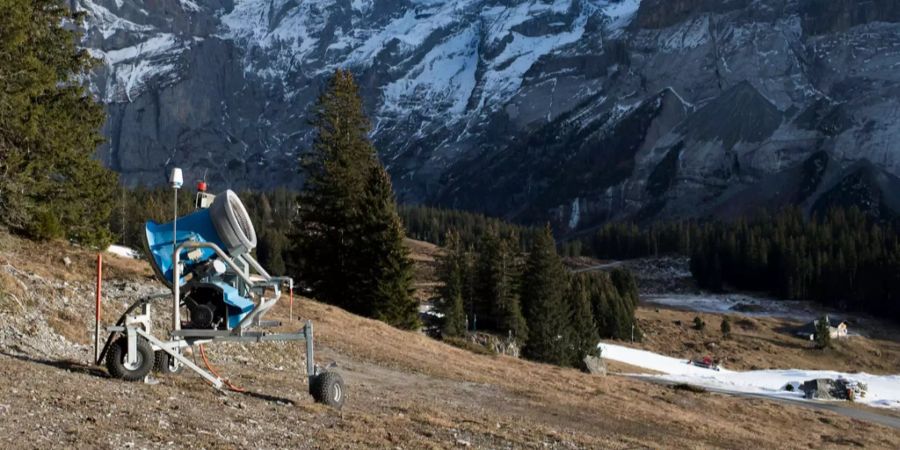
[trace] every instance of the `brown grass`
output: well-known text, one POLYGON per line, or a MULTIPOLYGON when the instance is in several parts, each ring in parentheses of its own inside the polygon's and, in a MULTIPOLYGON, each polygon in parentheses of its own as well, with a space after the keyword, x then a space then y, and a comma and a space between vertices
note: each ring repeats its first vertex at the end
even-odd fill
POLYGON ((852 336, 834 341, 834 349, 816 350, 811 342, 794 336, 792 330, 802 323, 776 318, 731 316, 732 332, 728 338, 723 337, 719 327, 724 315, 691 312, 659 308, 639 307, 637 311, 638 322, 645 336, 643 342, 635 346, 674 357, 687 359, 709 355, 720 361, 727 368, 737 370, 747 370, 775 368, 823 369, 851 372, 862 371, 875 374, 900 374, 900 328, 890 323, 867 321, 865 325, 854 325, 852 331, 876 331, 877 337, 852 336), (703 331, 693 329, 691 320, 698 315, 707 325, 703 331))
MULTIPOLYGON (((193 374, 165 378, 159 386, 128 384, 91 375, 93 369, 76 365, 62 371, 56 362, 36 362, 0 355, 0 377, 25 383, 2 396, 10 412, 0 423, 0 444, 27 441, 36 446, 65 445, 74 447, 138 445, 219 448, 252 447, 331 448, 452 448, 468 441, 478 448, 538 447, 583 448, 823 448, 853 442, 871 448, 900 448, 900 433, 833 414, 758 400, 741 399, 715 394, 699 395, 617 376, 597 377, 573 370, 501 356, 478 355, 429 338, 417 332, 402 331, 325 304, 298 298, 294 315, 314 321, 319 362, 337 361, 347 383, 348 403, 341 413, 313 404, 306 393, 296 346, 273 344, 211 347, 211 357, 224 374, 250 390, 252 394, 220 396, 193 374), (25 413, 37 411, 37 418, 25 413)), ((21 251, 40 254, 32 260, 19 253, 0 252, 0 265, 8 258, 43 276, 92 278, 92 251, 25 243, 21 251), (78 263, 67 268, 59 260, 66 254, 78 263)), ((141 279, 149 273, 144 263, 110 259, 109 278, 141 279)), ((300 322, 287 317, 287 302, 282 301, 270 318, 285 320, 284 330, 297 329, 300 322)), ((65 336, 68 316, 63 313, 50 321, 65 336)), ((648 346, 656 342, 651 325, 648 346)), ((719 323, 707 317, 711 329, 719 323)))

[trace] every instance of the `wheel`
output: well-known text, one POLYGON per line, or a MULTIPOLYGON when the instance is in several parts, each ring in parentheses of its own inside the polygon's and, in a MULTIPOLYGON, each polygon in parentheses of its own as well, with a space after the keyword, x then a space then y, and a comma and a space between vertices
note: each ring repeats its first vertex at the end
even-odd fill
POLYGON ((161 350, 158 350, 154 352, 155 354, 155 359, 154 370, 162 374, 168 375, 171 374, 178 374, 182 372, 184 367, 183 365, 179 363, 167 353, 161 350))
POLYGON ((127 381, 138 381, 144 378, 152 369, 155 363, 155 356, 151 346, 145 339, 139 337, 136 342, 137 360, 135 364, 131 365, 125 362, 127 351, 127 337, 121 337, 112 345, 107 354, 106 363, 107 369, 111 377, 123 379, 127 381))
POLYGON ((339 373, 335 372, 326 371, 312 378, 310 385, 310 392, 316 402, 322 403, 340 410, 345 400, 345 392, 343 380, 339 373))

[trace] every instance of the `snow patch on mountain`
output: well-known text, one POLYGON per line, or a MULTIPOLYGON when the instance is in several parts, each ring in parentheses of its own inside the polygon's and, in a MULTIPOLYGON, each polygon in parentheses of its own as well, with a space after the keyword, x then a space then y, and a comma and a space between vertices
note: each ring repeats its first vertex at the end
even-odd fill
POLYGON ((599 11, 609 19, 606 25, 607 31, 614 35, 620 34, 625 27, 629 24, 637 12, 640 6, 641 0, 604 0, 599 3, 599 11))
POLYGON ((101 5, 89 0, 82 0, 74 6, 74 10, 86 13, 86 19, 90 26, 90 30, 95 31, 100 33, 104 39, 108 39, 116 33, 120 31, 130 33, 152 32, 155 29, 151 26, 138 24, 120 17, 110 11, 101 5))
POLYGON ((686 25, 677 27, 670 33, 660 33, 658 41, 658 48, 670 52, 687 50, 695 48, 707 43, 709 40, 709 16, 703 16, 692 21, 686 25))
POLYGON ((105 52, 97 49, 92 50, 92 56, 102 60, 106 63, 115 81, 106 95, 106 101, 110 102, 130 100, 142 91, 143 86, 152 78, 172 78, 177 67, 176 61, 179 55, 185 50, 190 48, 190 42, 179 42, 173 34, 162 33, 131 46, 105 52))
POLYGON ((359 66, 369 66, 374 60, 376 55, 386 47, 388 43, 395 41, 399 42, 401 51, 409 51, 419 47, 434 33, 451 26, 460 21, 460 16, 470 5, 471 1, 456 1, 454 2, 422 2, 426 7, 406 10, 403 15, 393 20, 380 30, 361 41, 360 45, 356 46, 347 59, 349 63, 359 66))
POLYGON ((505 6, 496 6, 486 9, 480 14, 487 25, 486 32, 488 43, 496 43, 507 37, 513 28, 526 22, 543 13, 548 13, 564 14, 572 8, 572 0, 557 0, 550 4, 538 1, 526 2, 511 7, 505 6))
POLYGON ((383 91, 384 95, 383 111, 399 113, 416 110, 409 105, 419 103, 438 105, 446 105, 446 110, 452 114, 462 114, 475 87, 476 81, 475 75, 478 63, 477 36, 474 29, 470 28, 435 47, 426 55, 422 62, 410 71, 408 75, 386 86, 383 91))
POLYGON ((320 33, 327 21, 328 16, 324 14, 335 2, 328 0, 321 0, 314 2, 302 2, 298 5, 292 0, 245 0, 236 2, 232 10, 220 18, 223 28, 219 37, 236 41, 245 49, 245 70, 263 78, 283 78, 296 67, 307 64, 310 55, 319 43, 320 33))
POLYGON ((482 98, 481 106, 485 106, 487 99, 495 104, 499 104, 511 97, 522 84, 524 76, 528 70, 532 68, 539 59, 579 40, 584 34, 587 15, 582 13, 574 22, 570 30, 552 34, 537 36, 527 36, 517 32, 510 32, 514 39, 506 45, 502 53, 493 60, 483 77, 485 94, 482 98))

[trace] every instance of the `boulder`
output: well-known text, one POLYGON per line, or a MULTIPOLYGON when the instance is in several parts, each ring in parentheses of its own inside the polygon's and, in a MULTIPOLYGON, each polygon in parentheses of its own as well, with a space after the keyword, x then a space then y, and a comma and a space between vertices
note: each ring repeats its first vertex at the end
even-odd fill
POLYGON ((852 401, 857 398, 861 398, 865 397, 867 389, 867 384, 843 378, 831 379, 824 378, 806 381, 799 387, 804 393, 805 398, 810 399, 833 400, 848 400, 852 401))
POLYGON ((816 399, 829 400, 836 399, 831 395, 834 388, 834 380, 830 379, 815 379, 804 382, 801 386, 801 389, 804 393, 804 397, 808 399, 816 399))

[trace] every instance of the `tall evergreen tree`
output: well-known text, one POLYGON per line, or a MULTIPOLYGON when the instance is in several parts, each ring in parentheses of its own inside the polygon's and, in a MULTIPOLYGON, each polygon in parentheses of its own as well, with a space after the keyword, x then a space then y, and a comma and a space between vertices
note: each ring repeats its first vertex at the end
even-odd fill
POLYGON ((83 80, 94 62, 85 51, 76 49, 76 36, 70 25, 83 19, 80 14, 70 12, 59 0, 0 0, 0 152, 0 223, 39 238, 64 237, 96 246, 106 245, 111 237, 108 226, 116 183, 116 175, 103 167, 93 157, 101 138, 99 131, 104 119, 103 109, 86 91, 83 80))
POLYGON ((319 300, 338 305, 359 314, 377 317, 397 326, 408 328, 416 326, 415 304, 410 294, 411 266, 402 244, 403 230, 398 218, 389 178, 377 159, 375 150, 368 138, 370 127, 353 77, 348 71, 336 70, 316 104, 312 122, 316 135, 311 151, 301 159, 301 166, 307 178, 299 200, 289 259, 293 271, 319 300))
POLYGON ((829 320, 827 315, 826 315, 819 318, 815 323, 815 332, 814 336, 816 347, 822 349, 830 348, 832 345, 829 320))
POLYGON ((571 279, 567 296, 569 319, 569 330, 568 337, 570 354, 568 364, 579 367, 583 365, 583 359, 586 355, 595 353, 599 339, 597 328, 592 311, 590 291, 590 282, 585 275, 575 275, 571 279))
POLYGON ((542 234, 537 236, 528 257, 521 285, 521 300, 529 328, 528 338, 522 352, 526 357, 538 361, 562 365, 566 364, 570 355, 567 344, 568 308, 563 297, 566 291, 566 272, 556 251, 556 247, 549 224, 542 234))
POLYGON ((466 332, 466 318, 464 306, 464 291, 466 287, 468 272, 468 259, 457 232, 449 231, 445 238, 445 253, 438 258, 437 276, 443 283, 438 292, 440 297, 438 304, 439 310, 444 316, 442 330, 443 334, 449 336, 460 336, 466 332))
POLYGON ((396 203, 389 175, 380 164, 371 168, 363 200, 361 222, 361 245, 354 265, 363 276, 363 283, 367 284, 371 283, 371 300, 367 300, 371 306, 363 308, 369 315, 399 328, 414 329, 420 326, 418 315, 418 303, 412 295, 413 265, 408 255, 409 251, 404 244, 404 231, 396 210, 396 203))
POLYGON ((509 333, 523 341, 527 335, 527 326, 520 304, 516 283, 519 271, 515 259, 514 249, 516 245, 511 239, 500 237, 496 229, 491 228, 483 238, 479 248, 480 252, 476 267, 475 280, 475 313, 483 327, 503 333, 509 333))

